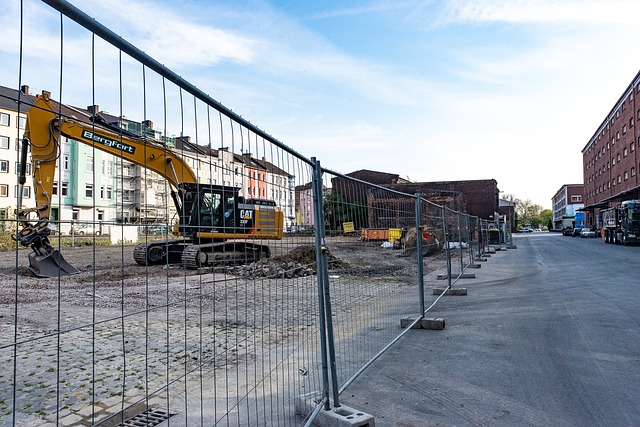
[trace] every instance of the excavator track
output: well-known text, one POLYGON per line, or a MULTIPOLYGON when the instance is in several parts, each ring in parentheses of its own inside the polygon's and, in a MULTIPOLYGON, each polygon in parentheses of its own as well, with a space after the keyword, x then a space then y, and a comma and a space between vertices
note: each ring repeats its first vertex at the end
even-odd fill
POLYGON ((250 243, 236 242, 223 242, 225 243, 201 244, 199 245, 195 244, 187 246, 182 253, 182 262, 183 266, 189 269, 197 269, 203 267, 223 265, 227 266, 232 265, 247 264, 261 259, 270 257, 270 251, 268 246, 250 243))
POLYGON ((141 243, 136 246, 133 253, 134 259, 139 265, 150 265, 173 264, 180 263, 183 250, 189 243, 182 240, 168 240, 170 241, 149 242, 141 243))

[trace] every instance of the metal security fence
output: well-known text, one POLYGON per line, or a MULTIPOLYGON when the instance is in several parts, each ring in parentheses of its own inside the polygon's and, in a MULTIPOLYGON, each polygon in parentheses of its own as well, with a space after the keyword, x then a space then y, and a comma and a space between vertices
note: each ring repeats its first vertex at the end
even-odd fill
POLYGON ((388 186, 374 185, 327 169, 318 159, 308 158, 259 129, 65 1, 46 0, 46 5, 26 0, 15 33, 21 44, 15 65, 19 89, 2 91, 0 98, 15 107, 15 150, 4 160, 16 168, 16 206, 0 211, 4 252, 0 266, 0 426, 47 425, 82 426, 157 425, 168 420, 170 425, 310 425, 323 410, 341 406, 341 396, 350 384, 402 335, 401 318, 420 319, 441 296, 431 291, 440 283, 447 289, 490 248, 490 222, 462 213, 447 200, 432 200, 423 194, 406 194, 388 186), (28 15, 39 9, 59 24, 59 49, 41 53, 37 62, 23 61, 23 53, 31 50, 35 30, 28 15), (85 64, 73 63, 66 54, 67 30, 83 40, 88 48, 85 64), (27 75, 31 85, 52 85, 36 97, 24 83, 27 75), (84 99, 87 107, 73 106, 84 99))

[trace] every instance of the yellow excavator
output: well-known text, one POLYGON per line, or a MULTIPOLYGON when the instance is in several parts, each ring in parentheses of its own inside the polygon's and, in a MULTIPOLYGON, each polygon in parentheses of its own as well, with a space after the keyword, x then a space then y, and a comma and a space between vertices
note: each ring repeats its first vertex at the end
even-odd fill
POLYGON ((49 218, 60 140, 63 136, 91 146, 153 171, 164 177, 172 185, 171 196, 178 214, 178 220, 174 228, 175 239, 140 243, 133 250, 134 261, 141 265, 181 263, 190 270, 213 265, 247 263, 270 256, 269 245, 257 244, 255 240, 281 240, 283 235, 283 213, 273 200, 247 199, 239 194, 239 188, 198 183, 196 175, 183 158, 164 145, 151 139, 139 137, 116 127, 109 127, 95 115, 78 118, 78 114, 60 114, 67 108, 51 101, 49 92, 43 91, 28 112, 21 152, 20 186, 26 183, 27 151, 31 152, 36 207, 23 208, 21 197, 18 201, 18 230, 15 238, 23 245, 32 247, 33 252, 29 254, 29 270, 38 277, 52 277, 78 273, 50 243, 49 218))

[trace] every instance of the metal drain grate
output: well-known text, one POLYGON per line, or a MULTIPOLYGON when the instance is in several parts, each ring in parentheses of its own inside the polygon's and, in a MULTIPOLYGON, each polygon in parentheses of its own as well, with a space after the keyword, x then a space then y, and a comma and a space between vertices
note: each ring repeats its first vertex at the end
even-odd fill
POLYGON ((176 413, 170 413, 161 409, 155 408, 151 408, 141 413, 140 413, 118 425, 117 427, 153 427, 158 425, 164 421, 168 419, 176 413))

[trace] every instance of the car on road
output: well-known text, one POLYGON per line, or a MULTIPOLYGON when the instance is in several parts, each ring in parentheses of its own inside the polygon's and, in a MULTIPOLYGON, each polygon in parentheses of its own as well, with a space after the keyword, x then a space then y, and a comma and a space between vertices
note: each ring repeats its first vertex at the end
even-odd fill
POLYGON ((582 234, 580 234, 583 228, 581 227, 576 227, 573 229, 572 236, 574 237, 578 237, 582 234))
POLYGON ((88 225, 82 225, 78 227, 73 229, 73 233, 80 235, 100 235, 100 229, 96 226, 90 224, 88 225))
POLYGON ((562 235, 565 236, 572 236, 573 234, 573 228, 571 227, 564 227, 562 230, 562 235))
POLYGON ((583 228, 580 233, 580 237, 582 238, 595 237, 593 238, 597 237, 596 232, 596 231, 589 228, 583 228))
POLYGON ((522 233, 531 233, 533 230, 531 228, 527 227, 523 227, 518 230, 518 231, 522 233))

